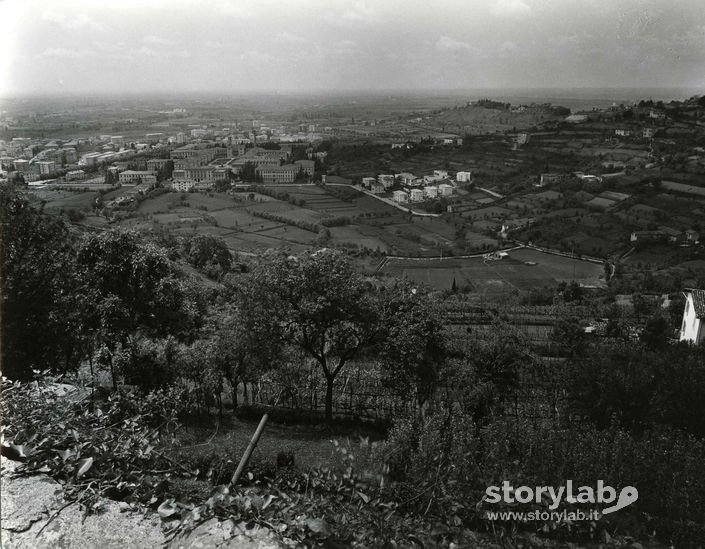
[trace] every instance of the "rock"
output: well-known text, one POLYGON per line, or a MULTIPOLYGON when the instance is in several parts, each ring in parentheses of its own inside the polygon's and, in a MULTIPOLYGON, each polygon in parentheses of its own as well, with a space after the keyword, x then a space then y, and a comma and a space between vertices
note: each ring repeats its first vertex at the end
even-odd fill
POLYGON ((60 501, 63 495, 63 491, 60 485, 48 477, 43 475, 38 477, 20 477, 11 480, 7 477, 3 478, 1 495, 0 499, 1 513, 0 522, 4 531, 19 532, 24 532, 30 529, 34 523, 47 519, 51 513, 60 507, 60 501))
POLYGON ((214 518, 201 524, 188 534, 178 536, 169 544, 168 549, 208 549, 215 547, 226 549, 281 549, 287 546, 270 530, 256 525, 249 530, 244 522, 236 524, 231 520, 220 521, 214 518))
POLYGON ((158 517, 135 514, 123 514, 118 503, 108 500, 101 501, 102 513, 85 516, 77 504, 64 507, 63 490, 59 484, 45 474, 28 477, 12 477, 12 473, 18 465, 0 457, 2 473, 1 507, 2 549, 34 549, 40 547, 60 549, 78 549, 98 547, 102 549, 137 549, 162 548, 165 541, 158 517))

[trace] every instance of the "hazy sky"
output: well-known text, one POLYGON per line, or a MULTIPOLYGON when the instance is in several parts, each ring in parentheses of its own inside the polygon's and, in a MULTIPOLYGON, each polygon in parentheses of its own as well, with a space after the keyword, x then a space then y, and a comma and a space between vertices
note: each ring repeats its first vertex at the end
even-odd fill
POLYGON ((503 87, 705 87, 705 5, 702 0, 361 0, 112 0, 0 0, 0 94, 61 92, 224 91, 278 90, 283 91, 498 88, 503 87))

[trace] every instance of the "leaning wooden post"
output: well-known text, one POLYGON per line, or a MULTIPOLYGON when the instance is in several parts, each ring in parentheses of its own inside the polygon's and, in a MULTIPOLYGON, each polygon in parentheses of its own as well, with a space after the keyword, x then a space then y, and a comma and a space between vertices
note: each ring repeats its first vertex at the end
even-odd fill
POLYGON ((268 414, 264 414, 257 428, 240 461, 236 470, 231 479, 230 485, 232 486, 236 485, 245 467, 246 467, 262 433, 268 419, 268 414))

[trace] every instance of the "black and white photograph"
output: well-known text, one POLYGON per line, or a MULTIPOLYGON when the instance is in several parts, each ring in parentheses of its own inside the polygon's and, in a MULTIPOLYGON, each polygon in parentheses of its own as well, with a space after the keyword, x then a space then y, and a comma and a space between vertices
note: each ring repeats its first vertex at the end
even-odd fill
POLYGON ((0 546, 4 549, 673 549, 705 547, 705 4, 700 0, 349 0, 0 0, 0 546))

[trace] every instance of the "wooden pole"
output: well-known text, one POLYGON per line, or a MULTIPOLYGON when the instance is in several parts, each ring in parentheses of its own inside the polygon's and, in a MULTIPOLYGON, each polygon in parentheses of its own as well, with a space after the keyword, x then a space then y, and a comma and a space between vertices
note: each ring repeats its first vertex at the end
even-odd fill
POLYGON ((240 461, 236 470, 231 479, 230 485, 232 486, 236 485, 244 469, 248 463, 252 453, 254 450, 263 431, 268 419, 268 414, 264 414, 257 428, 240 461))

